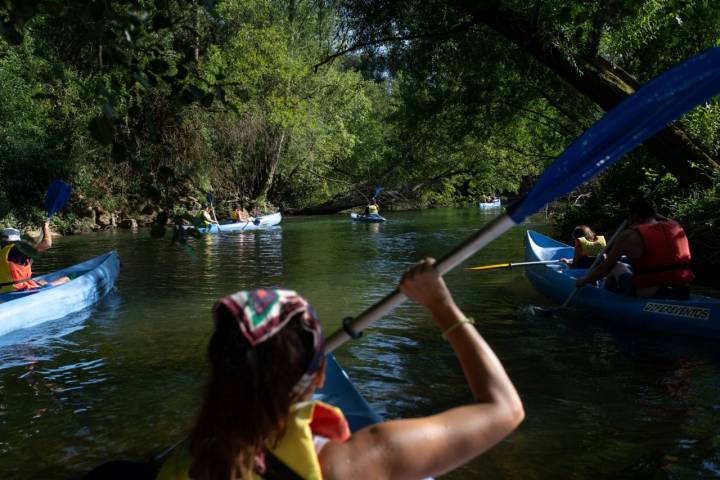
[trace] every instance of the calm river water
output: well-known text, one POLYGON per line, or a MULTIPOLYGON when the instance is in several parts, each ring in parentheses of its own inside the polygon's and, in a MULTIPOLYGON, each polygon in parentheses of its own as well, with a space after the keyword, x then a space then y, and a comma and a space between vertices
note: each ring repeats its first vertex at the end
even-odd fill
MULTIPOLYGON (((356 224, 344 216, 288 218, 276 230, 191 239, 192 250, 150 238, 146 231, 109 233, 58 239, 54 248, 38 262, 37 269, 45 272, 114 249, 118 250, 123 265, 115 291, 87 312, 0 337, 0 478, 72 478, 105 461, 118 458, 145 459, 181 438, 193 420, 203 380, 205 346, 211 330, 210 307, 219 296, 257 286, 285 286, 301 292, 314 304, 329 333, 344 316, 357 314, 390 291, 408 264, 424 256, 440 256, 493 217, 480 211, 468 209, 388 213, 386 225, 356 224)), ((696 478, 720 475, 720 353, 714 343, 655 335, 609 326, 577 312, 554 318, 537 318, 524 313, 526 305, 547 303, 532 289, 519 270, 476 273, 457 270, 446 278, 461 307, 478 321, 478 328, 503 360, 525 403, 527 420, 510 438, 478 460, 443 478, 696 478)), ((370 404, 385 418, 421 416, 469 401, 471 397, 452 353, 422 309, 406 304, 336 354, 338 359, 370 404)), ((475 256, 467 266, 522 259, 524 226, 511 231, 475 256)), ((530 228, 548 231, 541 217, 530 228)))

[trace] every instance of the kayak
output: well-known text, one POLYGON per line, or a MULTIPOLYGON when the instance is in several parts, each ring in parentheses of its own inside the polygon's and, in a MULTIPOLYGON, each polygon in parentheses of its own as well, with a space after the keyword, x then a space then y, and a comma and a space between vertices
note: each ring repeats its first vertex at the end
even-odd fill
POLYGON ((238 232, 239 231, 249 231, 268 228, 280 224, 282 219, 281 212, 277 212, 268 216, 252 217, 249 221, 223 224, 212 224, 205 228, 199 228, 198 230, 202 233, 238 232))
POLYGON ((112 289, 119 273, 120 264, 117 252, 112 251, 105 254, 68 268, 34 278, 49 281, 65 276, 69 276, 74 279, 65 284, 53 287, 47 287, 26 291, 11 292, 0 295, 0 336, 17 329, 30 327, 48 321, 58 319, 75 312, 80 311, 94 304, 112 289))
POLYGON ((343 412, 348 422, 351 431, 354 432, 365 427, 382 421, 381 417, 373 410, 351 382, 347 374, 340 366, 332 354, 327 354, 326 359, 326 380, 323 388, 315 392, 315 398, 340 408, 343 412))
MULTIPOLYGON (((720 299, 692 294, 688 300, 641 298, 623 295, 611 292, 600 287, 586 286, 579 290, 572 300, 570 306, 585 310, 607 321, 645 329, 683 335, 720 338, 720 299)), ((526 270, 526 275, 535 288, 545 296, 557 302, 564 302, 575 289, 575 278, 586 275, 587 269, 569 269, 563 264, 530 266, 526 270)), ((527 231, 525 242, 525 256, 528 261, 549 260, 573 257, 573 248, 537 232, 527 231)))
POLYGON ((497 197, 494 201, 490 202, 479 202, 477 206, 481 209, 491 209, 500 208, 501 206, 501 199, 497 197))
POLYGON ((350 214, 352 220, 361 222, 372 223, 376 223, 385 222, 386 220, 385 218, 377 214, 363 215, 355 213, 350 214))

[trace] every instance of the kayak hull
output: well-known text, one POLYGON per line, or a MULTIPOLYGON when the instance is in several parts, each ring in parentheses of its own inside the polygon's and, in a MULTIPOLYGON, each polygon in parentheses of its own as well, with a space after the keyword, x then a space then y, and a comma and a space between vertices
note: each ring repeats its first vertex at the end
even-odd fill
POLYGON ((491 202, 479 202, 477 206, 481 209, 494 209, 501 208, 501 199, 496 199, 495 201, 491 202))
MULTIPOLYGON (((692 295, 686 300, 640 298, 617 294, 599 287, 585 286, 572 298, 571 307, 584 310, 607 321, 644 329, 676 334, 720 338, 720 300, 706 296, 692 295)), ((575 279, 586 274, 586 269, 568 269, 562 264, 530 266, 525 271, 529 280, 537 290, 545 296, 559 303, 563 303, 575 288, 575 279)), ((527 261, 550 260, 573 257, 573 248, 544 235, 533 231, 528 231, 525 238, 525 256, 527 261)))
POLYGON ((251 221, 225 224, 212 224, 205 228, 199 228, 198 230, 202 233, 213 233, 236 232, 249 231, 263 229, 275 226, 281 223, 282 217, 281 213, 279 212, 273 214, 259 217, 252 218, 251 221))
POLYGON ((362 215, 355 213, 350 214, 352 220, 367 223, 381 223, 387 221, 384 217, 375 214, 367 215, 362 215))
POLYGON ((382 421, 381 417, 374 411, 354 386, 346 373, 337 362, 332 354, 328 354, 326 358, 326 379, 324 387, 316 392, 315 398, 340 408, 343 412, 348 422, 351 431, 354 432, 365 427, 382 421))
POLYGON ((0 295, 0 336, 21 328, 27 328, 44 322, 61 318, 89 307, 98 301, 112 289, 119 273, 120 264, 117 252, 113 251, 65 269, 37 277, 39 279, 49 281, 66 276, 79 275, 68 283, 54 287, 48 287, 25 292, 13 292, 0 295))

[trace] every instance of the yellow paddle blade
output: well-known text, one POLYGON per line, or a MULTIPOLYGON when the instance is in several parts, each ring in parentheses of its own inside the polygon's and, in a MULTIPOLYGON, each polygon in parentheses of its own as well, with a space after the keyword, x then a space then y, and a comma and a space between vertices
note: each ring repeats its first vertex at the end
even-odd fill
POLYGON ((512 265, 509 263, 501 263, 503 264, 498 264, 482 266, 478 266, 466 268, 466 270, 486 270, 504 268, 508 268, 512 265))

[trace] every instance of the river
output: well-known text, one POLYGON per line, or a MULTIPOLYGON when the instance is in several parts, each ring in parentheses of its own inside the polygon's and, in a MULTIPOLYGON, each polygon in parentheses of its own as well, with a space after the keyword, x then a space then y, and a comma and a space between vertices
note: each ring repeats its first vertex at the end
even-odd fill
MULTIPOLYGON (((168 239, 151 239, 147 231, 106 233, 57 239, 55 247, 37 262, 36 271, 50 271, 113 249, 118 250, 123 265, 115 290, 90 310, 0 337, 0 478, 73 478, 111 458, 144 459, 182 438, 194 418, 205 373, 205 347, 212 328, 210 308, 219 296, 258 286, 282 286, 299 291, 315 306, 328 334, 336 328, 343 317, 359 313, 394 288, 402 272, 417 258, 441 255, 494 216, 474 209, 440 209, 417 212, 388 212, 386 225, 353 223, 345 216, 285 218, 281 227, 266 231, 208 236, 189 240, 189 246, 171 245, 168 239)), ((653 334, 611 326, 582 313, 569 312, 557 317, 533 317, 525 306, 548 303, 534 291, 520 270, 469 272, 458 269, 446 277, 456 299, 505 364, 525 403, 526 421, 503 443, 473 462, 442 478, 694 478, 720 475, 720 353, 713 342, 653 334)), ((385 418, 424 416, 472 400, 452 352, 422 308, 406 304, 368 330, 362 338, 342 347, 336 356, 367 401, 385 418)), ((498 239, 465 264, 476 265, 523 259, 522 240, 526 228, 549 232, 542 215, 498 239)))

